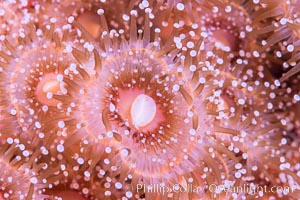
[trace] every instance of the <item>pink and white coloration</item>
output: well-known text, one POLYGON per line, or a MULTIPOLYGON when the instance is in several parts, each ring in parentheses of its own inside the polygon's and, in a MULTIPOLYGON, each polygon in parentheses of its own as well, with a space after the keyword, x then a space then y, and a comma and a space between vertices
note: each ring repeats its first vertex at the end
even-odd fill
MULTIPOLYGON (((97 72, 98 76, 89 81, 84 91, 80 107, 81 116, 87 133, 94 138, 99 154, 99 160, 105 165, 119 166, 112 174, 118 174, 121 183, 128 179, 127 174, 131 174, 131 186, 133 191, 139 181, 149 184, 162 182, 168 185, 177 180, 179 173, 184 176, 179 181, 183 181, 193 174, 194 169, 203 167, 198 165, 196 160, 206 159, 205 145, 200 145, 201 134, 196 129, 206 127, 205 119, 198 120, 197 113, 193 113, 193 94, 192 89, 188 82, 181 78, 181 74, 177 70, 181 65, 181 61, 174 61, 178 49, 160 45, 158 32, 155 41, 151 42, 149 32, 150 27, 145 27, 144 35, 136 34, 136 13, 132 10, 131 21, 131 33, 129 42, 120 40, 122 36, 115 32, 102 32, 104 49, 98 50, 101 58, 101 66, 97 72), (189 172, 185 172, 187 168, 189 172)), ((146 13, 146 23, 149 19, 147 11, 146 13)), ((112 190, 108 188, 109 193, 113 194, 112 190)), ((103 12, 99 11, 102 18, 103 12)))
MULTIPOLYGON (((292 67, 299 63, 297 31, 298 18, 295 0, 284 1, 258 0, 214 0, 210 1, 194 0, 137 0, 107 1, 103 0, 65 1, 53 0, 31 1, 21 0, 23 6, 9 7, 13 10, 22 9, 21 22, 10 30, 0 5, 0 21, 5 30, 0 37, 0 139, 19 148, 15 151, 5 143, 0 143, 0 152, 10 161, 0 162, 1 169, 16 169, 19 164, 29 173, 25 181, 32 178, 32 184, 25 185, 28 199, 35 196, 51 199, 89 199, 93 200, 112 199, 176 199, 234 199, 269 198, 298 199, 300 192, 268 194, 259 193, 254 195, 246 191, 213 192, 207 189, 210 184, 242 186, 248 184, 299 188, 299 153, 297 129, 299 112, 294 111, 299 108, 299 92, 297 81, 283 82, 280 78, 284 69, 274 78, 272 70, 286 62, 292 67), (190 186, 203 188, 197 192, 150 192, 151 184, 177 189, 190 186), (12 41, 8 31, 12 31, 16 39, 12 41), (278 46, 283 52, 276 52, 278 46), (27 158, 18 161, 19 156, 27 158)), ((20 187, 12 189, 10 193, 19 192, 20 187)), ((5 179, 4 185, 9 183, 9 179, 5 179)), ((5 190, 1 195, 7 195, 5 190)))

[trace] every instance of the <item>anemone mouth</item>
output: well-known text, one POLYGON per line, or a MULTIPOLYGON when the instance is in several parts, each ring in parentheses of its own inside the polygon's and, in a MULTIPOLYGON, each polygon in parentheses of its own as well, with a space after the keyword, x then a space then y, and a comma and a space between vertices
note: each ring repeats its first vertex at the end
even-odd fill
POLYGON ((109 86, 105 88, 108 98, 103 101, 108 102, 105 106, 110 108, 109 121, 118 126, 134 131, 134 135, 139 138, 138 132, 148 135, 151 132, 158 132, 159 130, 165 123, 167 117, 170 121, 174 120, 166 116, 170 109, 170 105, 168 106, 174 97, 168 82, 170 82, 176 77, 173 75, 169 75, 167 71, 161 67, 162 63, 157 62, 155 58, 150 58, 152 57, 145 52, 137 50, 136 49, 132 56, 128 54, 124 56, 123 61, 115 61, 103 66, 108 68, 111 67, 114 69, 119 68, 124 68, 119 71, 110 71, 110 76, 107 81, 109 86), (152 108, 146 107, 147 105, 141 105, 141 101, 148 99, 148 104, 152 108), (143 110, 148 110, 148 113, 139 113, 143 110), (123 62, 123 67, 118 64, 119 62, 123 62), (147 115, 144 120, 142 115, 147 115), (168 91, 164 88, 169 88, 169 91, 168 91), (144 124, 143 127, 139 125, 144 124))
POLYGON ((110 112, 114 112, 114 104, 116 104, 117 110, 119 118, 112 116, 112 119, 119 121, 119 123, 127 123, 130 129, 136 129, 137 131, 144 132, 154 131, 156 127, 159 124, 163 123, 164 118, 162 113, 159 107, 151 96, 147 95, 147 92, 140 90, 130 89, 126 91, 119 91, 118 98, 117 102, 111 102, 109 106, 111 108, 110 112))
POLYGON ((35 96, 37 101, 39 101, 42 105, 53 106, 57 106, 60 101, 52 98, 51 96, 56 95, 62 95, 63 93, 62 91, 65 89, 64 84, 62 80, 60 80, 61 74, 55 75, 57 74, 50 73, 48 73, 43 76, 37 85, 35 92, 35 96))

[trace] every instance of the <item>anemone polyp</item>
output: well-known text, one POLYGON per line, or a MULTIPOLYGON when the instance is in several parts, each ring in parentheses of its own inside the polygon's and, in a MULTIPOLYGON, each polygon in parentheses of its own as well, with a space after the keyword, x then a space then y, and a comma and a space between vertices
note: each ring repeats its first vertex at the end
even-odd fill
POLYGON ((124 137, 132 136, 136 141, 143 140, 147 144, 155 143, 158 141, 150 135, 155 135, 159 132, 163 132, 163 129, 172 129, 172 124, 167 124, 175 122, 177 115, 186 115, 189 109, 189 106, 183 97, 176 97, 176 93, 180 94, 180 83, 176 84, 178 78, 173 74, 165 70, 165 61, 155 57, 156 52, 143 49, 124 50, 125 53, 112 57, 108 57, 106 62, 102 63, 102 74, 100 74, 98 79, 94 80, 91 86, 88 86, 84 99, 93 99, 92 102, 82 101, 82 111, 83 117, 89 132, 96 137, 101 133, 117 131, 117 135, 124 137), (91 116, 96 114, 96 110, 99 114, 101 124, 97 118, 91 116), (105 90, 98 90, 103 86, 105 90))
MULTIPOLYGON (((160 46, 158 41, 150 41, 149 28, 145 23, 145 35, 138 39, 135 31, 131 32, 130 42, 119 41, 119 35, 111 38, 104 34, 103 42, 104 50, 99 50, 102 61, 98 77, 89 82, 84 92, 80 107, 83 122, 87 133, 95 138, 102 148, 109 147, 113 148, 103 163, 112 162, 114 152, 118 152, 117 155, 122 161, 119 172, 122 177, 128 172, 132 172, 135 177, 142 177, 149 183, 164 177, 168 180, 176 177, 176 173, 186 167, 192 169, 196 166, 193 162, 199 155, 194 154, 198 137, 195 123, 193 126, 193 120, 198 114, 191 114, 193 97, 192 90, 188 82, 183 81, 176 70, 181 63, 176 61, 176 47, 160 46), (117 46, 106 46, 115 42, 117 46)), ((131 29, 136 31, 136 25, 134 12, 132 12, 131 29)))
MULTIPOLYGON (((220 175, 231 177, 227 171, 218 169, 223 166, 227 169, 227 159, 234 157, 234 153, 228 151, 224 145, 215 145, 215 139, 220 132, 224 132, 230 135, 238 134, 237 130, 219 127, 213 115, 208 112, 209 102, 216 104, 219 109, 226 109, 227 105, 233 103, 229 100, 216 101, 220 94, 218 89, 222 90, 225 78, 220 75, 220 70, 225 69, 223 60, 214 55, 207 55, 205 66, 197 71, 197 67, 200 67, 201 60, 197 58, 197 47, 193 46, 190 54, 181 54, 175 45, 170 47, 162 45, 159 41, 159 31, 153 42, 150 38, 150 28, 145 24, 144 35, 137 37, 136 24, 136 12, 132 10, 130 39, 128 42, 119 40, 120 33, 104 31, 101 45, 102 49, 98 49, 102 60, 101 66, 97 72, 98 76, 91 80, 85 89, 80 106, 81 115, 87 134, 93 136, 100 147, 102 155, 100 160, 103 168, 112 173, 111 178, 116 176, 125 178, 127 173, 132 174, 132 187, 140 180, 147 184, 162 182, 170 185, 181 173, 183 182, 192 177, 196 179, 199 185, 205 185, 204 180, 196 173, 206 167, 208 171, 216 174, 216 181, 222 182, 220 175), (108 169, 110 164, 117 167, 112 170, 108 169), (196 164, 199 159, 201 164, 196 164), (184 172, 187 167, 189 172, 184 172)), ((207 182, 214 178, 207 174, 207 182)), ((101 18, 104 11, 100 10, 101 18)), ((146 13, 145 21, 149 20, 146 13)), ((146 194, 150 199, 152 194, 146 194)), ((240 115, 235 117, 240 119, 240 115)))
POLYGON ((299 199, 300 190, 287 194, 251 194, 246 191, 210 191, 211 186, 232 186, 255 185, 300 187, 299 141, 299 81, 282 82, 299 71, 299 0, 101 0, 1 0, 0 7, 0 169, 0 199, 58 199, 124 200, 131 199, 204 199, 252 199, 272 198, 299 199), (281 64, 284 69, 277 74, 278 79, 289 67, 295 67, 279 80, 274 79, 265 64, 272 70, 281 64), (176 189, 190 189, 190 185, 198 191, 180 191, 176 189), (155 191, 156 186, 163 190, 167 187, 173 191, 155 191))
MULTIPOLYGON (((84 62, 78 49, 74 48, 60 37, 58 32, 54 31, 54 24, 45 27, 45 31, 37 30, 30 24, 25 26, 21 35, 17 46, 11 45, 8 41, 5 44, 8 50, 3 50, 1 55, 7 55, 2 57, 5 61, 3 68, 3 75, 1 90, 7 94, 10 99, 11 105, 8 105, 6 109, 7 114, 12 114, 18 118, 18 122, 22 130, 26 132, 32 130, 43 132, 42 130, 49 129, 49 124, 56 124, 60 129, 64 129, 70 115, 75 104, 75 100, 72 96, 79 92, 79 87, 76 86, 75 82, 88 78, 88 74, 82 69, 85 65, 79 62, 84 62), (56 117, 49 123, 49 116, 56 117), (43 127, 44 121, 48 121, 48 125, 43 127)), ((70 30, 65 30, 65 34, 70 30)), ((68 39, 65 35, 63 39, 68 39)))

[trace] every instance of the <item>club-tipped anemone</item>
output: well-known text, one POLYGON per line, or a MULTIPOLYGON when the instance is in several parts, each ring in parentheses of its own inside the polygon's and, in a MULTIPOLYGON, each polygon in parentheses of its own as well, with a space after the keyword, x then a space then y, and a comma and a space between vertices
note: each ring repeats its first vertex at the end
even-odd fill
MULTIPOLYGON (((236 151, 226 149, 228 144, 220 139, 220 134, 226 134, 232 137, 240 134, 239 128, 244 129, 250 121, 241 122, 240 127, 233 128, 228 127, 228 123, 218 123, 225 116, 220 113, 229 112, 236 117, 228 116, 233 124, 244 120, 241 116, 244 110, 235 113, 236 104, 244 105, 243 92, 236 92, 240 89, 234 89, 233 93, 226 84, 238 84, 227 80, 232 80, 227 64, 224 60, 211 52, 202 57, 203 61, 191 58, 198 54, 196 48, 191 50, 197 52, 190 54, 180 53, 175 44, 170 47, 163 46, 157 41, 150 42, 149 30, 145 29, 143 37, 136 35, 136 31, 132 31, 129 42, 118 40, 119 34, 114 32, 109 33, 112 37, 108 37, 108 32, 103 32, 103 43, 99 53, 101 61, 101 66, 97 72, 99 76, 90 81, 85 90, 80 107, 83 123, 88 134, 95 138, 100 147, 97 151, 102 157, 92 161, 92 167, 99 161, 103 162, 105 174, 111 172, 110 179, 116 177, 119 182, 128 181, 127 173, 131 174, 130 185, 136 189, 136 183, 140 181, 147 184, 163 182, 168 185, 178 181, 182 184, 188 180, 194 179, 196 184, 204 186, 215 181, 221 183, 223 178, 219 177, 234 178, 229 172, 233 165, 231 161, 238 163, 240 158, 235 158, 236 151), (110 172, 109 166, 114 166, 114 170, 110 172), (189 173, 184 173, 184 169, 189 169, 189 173), (192 59, 197 64, 191 65, 192 59), (197 175, 200 170, 203 175, 197 175), (215 174, 214 178, 210 174, 215 174), (215 116, 219 114, 219 118, 215 116)), ((131 29, 135 29, 135 12, 132 10, 131 29)), ((146 193, 148 199, 160 194, 146 193)), ((113 194, 112 190, 107 189, 109 194, 113 194)))
MULTIPOLYGON (((98 78, 92 81, 88 87, 83 99, 81 111, 88 133, 101 140, 101 137, 108 138, 115 138, 116 145, 121 149, 132 149, 128 154, 128 158, 124 158, 132 168, 134 164, 138 169, 136 171, 144 175, 159 176, 160 167, 154 168, 142 169, 143 163, 137 163, 140 156, 143 156, 147 162, 152 163, 154 159, 158 159, 157 154, 154 150, 156 146, 164 145, 165 142, 174 148, 167 152, 168 148, 158 150, 170 155, 161 160, 161 164, 166 171, 181 161, 176 161, 176 155, 185 147, 179 147, 177 143, 187 144, 190 139, 182 134, 186 132, 193 132, 192 127, 192 119, 188 115, 192 98, 188 92, 189 86, 181 83, 175 72, 172 72, 172 67, 179 63, 173 62, 175 53, 169 47, 159 47, 158 42, 153 42, 147 41, 148 35, 144 35, 144 39, 137 39, 136 32, 133 31, 129 42, 122 42, 116 47, 110 46, 106 46, 107 52, 99 53, 102 55, 101 62, 101 71, 98 78), (168 56, 163 55, 168 51, 170 52, 168 56)), ((112 40, 105 36, 104 43, 112 43, 117 42, 118 38, 112 40)), ((190 147, 186 146, 187 152, 193 145, 189 144, 190 147)), ((131 28, 134 29, 136 25, 134 22, 131 28)), ((136 21, 134 16, 132 16, 132 21, 136 21)))
MULTIPOLYGON (((280 112, 277 112, 277 116, 273 114, 276 109, 280 109, 279 106, 280 97, 274 100, 274 94, 279 95, 279 89, 275 85, 261 84, 256 83, 253 87, 253 92, 247 91, 243 96, 243 101, 240 100, 236 101, 234 111, 231 115, 227 115, 217 120, 222 123, 218 125, 226 129, 236 130, 240 133, 236 135, 227 134, 227 138, 222 135, 218 134, 217 138, 230 146, 228 148, 236 153, 241 154, 243 159, 240 163, 235 166, 237 170, 234 175, 236 179, 249 178, 246 183, 251 184, 265 185, 267 184, 285 186, 292 188, 294 184, 299 184, 300 178, 294 175, 294 168, 285 166, 294 164, 294 160, 286 155, 292 153, 297 149, 290 145, 288 137, 286 137, 287 124, 285 119, 280 116, 280 112), (290 181, 288 185, 285 181, 283 177, 289 177, 290 181), (263 94, 273 94, 273 95, 266 96, 263 94), (266 165, 265 163, 270 161, 272 162, 266 165)), ((287 194, 273 194, 278 198, 283 196, 288 199, 293 197, 293 193, 287 194)), ((232 94, 237 94, 234 89, 232 94)))
POLYGON ((74 94, 78 92, 79 88, 75 83, 88 77, 87 72, 83 73, 82 66, 75 58, 76 48, 72 49, 71 45, 62 42, 57 33, 53 33, 53 27, 43 33, 36 31, 33 27, 29 25, 29 33, 25 32, 21 33, 19 45, 15 46, 6 43, 9 51, 3 54, 2 58, 5 62, 3 66, 1 74, 3 77, 1 86, 6 99, 12 103, 13 107, 9 104, 6 109, 7 115, 13 115, 17 116, 20 125, 24 131, 34 131, 52 129, 49 125, 52 124, 62 130, 69 124, 75 124, 70 115, 75 104, 74 94))
MULTIPOLYGON (((239 130, 239 126, 244 128, 239 132, 242 134, 233 136, 229 139, 219 134, 218 140, 226 144, 228 143, 228 149, 234 152, 242 158, 239 162, 235 164, 232 170, 233 178, 235 180, 244 180, 246 184, 251 185, 251 184, 263 187, 266 185, 270 185, 274 187, 286 187, 291 189, 295 189, 295 185, 299 184, 299 177, 295 176, 294 160, 287 156, 287 152, 291 153, 297 149, 288 145, 288 140, 281 132, 279 128, 274 128, 273 130, 267 126, 275 126, 272 124, 261 125, 259 128, 252 124, 255 120, 259 121, 259 119, 255 118, 245 117, 245 121, 249 121, 249 118, 253 120, 250 124, 240 122, 236 124, 232 124, 229 126, 236 130, 239 130), (289 179, 288 183, 284 180, 289 179), (270 141, 271 137, 273 141, 270 141)), ((278 198, 291 199, 300 194, 289 191, 289 192, 277 194, 276 193, 272 194, 278 198)), ((255 196, 260 196, 258 192, 255 196)), ((291 157, 295 158, 295 154, 291 157)), ((266 197, 266 194, 261 195, 266 197)), ((244 191, 239 194, 242 195, 244 191)), ((262 124, 264 122, 258 122, 262 124)))
MULTIPOLYGON (((145 43, 144 38, 138 39, 133 34, 130 41, 117 46, 117 40, 107 38, 108 33, 104 33, 104 47, 106 51, 99 53, 102 57, 101 71, 98 78, 92 81, 87 88, 83 99, 81 111, 87 132, 109 147, 104 148, 107 154, 118 155, 122 161, 120 171, 116 170, 118 176, 124 177, 124 171, 133 173, 134 184, 142 177, 145 183, 155 183, 159 180, 165 182, 176 179, 176 172, 182 171, 182 166, 192 169, 203 170, 201 167, 197 168, 191 161, 198 157, 193 154, 195 149, 202 152, 201 157, 203 166, 207 166, 211 173, 224 173, 228 179, 241 175, 239 171, 232 177, 228 172, 212 167, 215 163, 210 157, 221 163, 226 169, 230 168, 229 161, 239 148, 232 149, 232 153, 226 149, 226 141, 218 140, 223 137, 219 135, 223 133, 236 138, 250 123, 256 123, 252 116, 244 113, 244 109, 236 109, 243 106, 249 99, 249 107, 247 112, 253 112, 254 101, 260 95, 252 97, 253 87, 242 81, 232 80, 230 75, 224 77, 220 75, 228 73, 223 61, 219 58, 207 53, 208 61, 202 67, 202 72, 194 70, 197 66, 187 68, 186 64, 181 67, 182 62, 188 62, 188 58, 177 62, 172 56, 172 49, 169 49, 169 57, 157 57, 164 48, 149 42, 145 43), (188 141, 198 138, 194 148, 190 144, 188 148, 180 147, 187 156, 178 154, 166 165, 160 164, 171 158, 155 157, 159 151, 157 147, 164 137, 157 139, 157 135, 147 135, 147 131, 152 132, 152 122, 156 125, 166 123, 170 124, 171 129, 165 132, 163 127, 157 131, 163 135, 170 135, 171 141, 166 140, 167 147, 160 153, 169 152, 171 156, 174 152, 170 150, 176 149, 176 145, 170 145, 177 140, 188 141), (191 121, 185 127, 189 126, 196 129, 184 130, 177 125, 176 130, 183 133, 188 132, 192 137, 182 138, 172 134, 171 127, 180 123, 179 119, 173 124, 172 115, 177 114, 176 108, 170 115, 166 115, 167 111, 159 112, 167 103, 160 103, 165 95, 176 103, 180 102, 177 109, 184 108, 182 113, 189 117, 191 121), (220 115, 214 119, 215 112, 209 113, 209 108, 223 114, 224 109, 228 110, 229 105, 232 116, 228 116, 223 119, 224 115, 220 115), (191 110, 195 95, 197 93, 196 109, 194 114, 191 110), (245 97, 245 92, 237 92, 243 87, 250 93, 245 97), (204 116, 213 123, 209 126, 205 123, 204 116), (150 93, 154 83, 156 96, 150 93), (164 79, 159 79, 160 75, 154 72, 162 72, 164 79), (148 81, 150 77, 154 77, 155 82, 148 81), (240 89, 230 87, 237 87, 238 83, 242 85, 240 89), (155 152, 151 151, 152 146, 156 146, 155 152), (116 44, 117 49, 112 48, 111 44, 116 44), (160 89, 160 84, 164 85, 164 91, 160 89), (224 145, 217 146, 218 141, 224 145), (177 84, 175 80, 180 80, 181 83, 177 84), (186 87, 185 83, 193 83, 186 87), (141 163, 137 158, 143 158, 141 163), (159 166, 159 174, 157 170, 156 165, 159 166), (94 99, 88 103, 87 99, 94 99), (152 70, 146 71, 153 66, 152 70), (225 71, 220 73, 220 69, 225 71), (146 116, 140 114, 144 112, 146 116), (98 118, 89 116, 99 116, 98 118), (230 119, 230 123, 225 121, 230 119), (199 77, 198 81, 195 77, 199 77), (172 86, 165 85, 166 83, 172 86)), ((107 155, 102 162, 107 165, 117 162, 116 159, 107 155)), ((260 99, 263 112, 269 105, 265 105, 260 99)), ((133 23, 131 28, 135 28, 135 23, 133 23)), ((233 159, 236 163, 239 159, 233 159)), ((258 91, 264 94, 263 90, 258 91)), ((183 115, 179 117, 185 119, 183 115)), ((278 128, 275 123, 274 128, 278 128)))
POLYGON ((11 135, 17 135, 24 140, 31 146, 39 146, 41 142, 43 145, 42 152, 49 152, 49 160, 44 162, 48 162, 50 168, 53 168, 52 162, 63 158, 67 162, 74 163, 73 156, 80 151, 80 143, 86 138, 80 132, 81 125, 77 119, 74 113, 78 101, 76 97, 79 95, 82 81, 89 79, 89 69, 94 68, 88 65, 89 61, 90 49, 86 46, 79 50, 81 46, 75 43, 70 44, 66 37, 68 29, 64 33, 64 37, 60 38, 58 33, 53 31, 54 25, 52 24, 49 28, 43 31, 34 29, 29 25, 25 29, 26 37, 20 37, 18 46, 9 46, 9 43, 6 44, 11 51, 3 53, 6 64, 3 67, 1 86, 3 93, 2 104, 7 103, 1 113, 1 137, 5 138, 11 135), (83 68, 87 69, 86 73, 83 68), (7 123, 9 119, 13 119, 7 123), (27 28, 30 30, 28 33, 27 28))
MULTIPOLYGON (((93 74, 94 63, 92 55, 91 45, 87 44, 81 45, 77 42, 70 43, 67 37, 69 30, 65 30, 61 38, 58 32, 54 31, 54 24, 45 27, 45 30, 35 30, 31 24, 24 28, 24 33, 20 38, 17 47, 6 43, 6 45, 9 51, 3 53, 2 57, 5 61, 3 68, 1 89, 5 92, 6 97, 3 97, 3 102, 11 102, 2 112, 1 123, 5 125, 6 116, 17 118, 17 123, 13 124, 12 130, 16 131, 26 144, 30 145, 34 153, 40 153, 42 158, 38 161, 47 163, 46 167, 38 176, 44 178, 44 182, 47 188, 52 188, 57 185, 70 185, 69 179, 77 180, 74 174, 79 175, 71 170, 80 171, 80 166, 87 162, 81 158, 85 156, 79 157, 80 153, 85 151, 82 146, 89 143, 80 132, 81 126, 74 111, 78 102, 77 97, 80 93, 84 85, 82 82, 89 80, 89 73, 93 74)), ((5 126, 0 128, 5 138, 6 136, 5 126)), ((77 191, 82 188, 76 188, 77 191)))
MULTIPOLYGON (((280 157, 284 157, 287 152, 292 152, 294 148, 290 148, 286 142, 286 121, 281 118, 279 110, 282 109, 284 104, 287 99, 287 95, 281 94, 284 89, 280 88, 280 80, 275 80, 265 71, 260 66, 258 74, 253 73, 253 69, 246 69, 242 63, 247 62, 248 58, 241 59, 233 66, 228 67, 228 62, 224 62, 224 60, 211 52, 198 57, 195 63, 202 63, 197 70, 191 71, 190 68, 184 68, 183 72, 189 80, 195 80, 190 82, 197 90, 199 96, 194 96, 195 105, 203 105, 195 108, 198 113, 205 111, 207 121, 211 126, 207 129, 209 132, 208 138, 215 138, 217 144, 221 147, 224 145, 232 154, 226 153, 227 156, 235 157, 233 166, 241 166, 236 168, 231 168, 229 163, 222 166, 232 173, 226 176, 225 180, 240 179, 247 178, 251 172, 251 167, 259 169, 255 177, 262 176, 265 184, 270 183, 274 185, 285 185, 285 183, 276 179, 280 178, 277 175, 281 169, 280 166, 280 157), (269 160, 277 164, 264 165, 269 160), (258 151, 251 151, 256 148, 258 151), (277 115, 273 115, 276 111, 277 115)), ((284 169, 282 173, 286 176, 289 176, 295 172, 291 169, 284 169)), ((293 183, 297 184, 300 179, 293 175, 293 183)), ((221 151, 210 143, 211 150, 217 150, 216 153, 221 151)), ((291 198, 294 194, 289 194, 291 198)), ((293 162, 291 160, 286 162, 293 162)))
POLYGON ((299 0, 214 0, 210 1, 194 0, 88 0, 76 1, 42 0, 18 1, 4 0, 0 4, 0 169, 4 172, 0 177, 0 199, 90 199, 94 200, 111 199, 208 199, 299 199, 299 189, 292 192, 254 193, 247 191, 211 191, 210 185, 242 187, 255 186, 299 188, 300 181, 299 148, 299 75, 294 76, 299 70, 299 0), (170 187, 173 191, 154 191, 152 190, 170 187), (194 189, 198 191, 178 191, 179 188, 194 189))

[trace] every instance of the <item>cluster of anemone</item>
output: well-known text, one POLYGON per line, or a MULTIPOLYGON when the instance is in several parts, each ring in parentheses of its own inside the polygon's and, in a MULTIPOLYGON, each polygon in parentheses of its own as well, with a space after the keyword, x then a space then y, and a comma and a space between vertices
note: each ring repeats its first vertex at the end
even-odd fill
POLYGON ((23 199, 27 200, 60 199, 100 200, 105 199, 180 199, 300 199, 300 90, 300 19, 299 0, 211 0, 100 0, 76 0, 72 1, 46 0, 2 0, 0 7, 0 199, 23 199), (215 185, 225 189, 216 190, 215 185), (231 188, 244 188, 237 191, 231 188))

